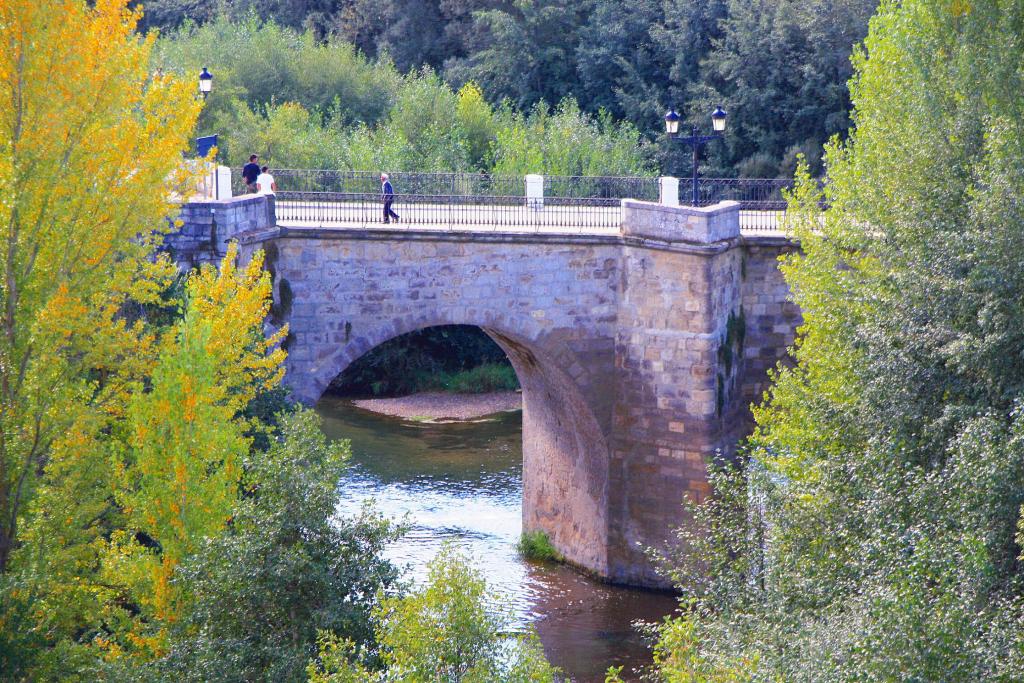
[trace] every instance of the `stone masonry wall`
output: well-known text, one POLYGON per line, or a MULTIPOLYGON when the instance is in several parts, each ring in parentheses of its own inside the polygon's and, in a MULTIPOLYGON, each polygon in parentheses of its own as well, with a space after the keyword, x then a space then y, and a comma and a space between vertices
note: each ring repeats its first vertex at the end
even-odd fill
POLYGON ((741 404, 744 408, 760 402, 769 386, 769 371, 787 359, 787 349, 793 345, 797 327, 803 322, 800 310, 790 299, 790 291, 778 266, 779 256, 795 251, 796 247, 789 239, 764 236, 745 240, 743 252, 742 306, 745 313, 746 330, 743 351, 743 374, 741 382, 741 404))
POLYGON ((279 321, 290 323, 287 381, 299 398, 311 403, 349 363, 390 338, 425 327, 446 324, 478 324, 505 349, 523 385, 524 528, 545 530, 570 562, 608 576, 608 440, 614 401, 616 293, 619 271, 618 247, 613 238, 567 238, 539 242, 535 235, 508 237, 441 233, 286 230, 277 239, 262 243, 275 276, 279 321))
POLYGON ((242 233, 269 228, 275 226, 274 197, 267 195, 248 195, 242 197, 189 203, 182 206, 177 220, 182 222, 181 228, 165 237, 165 246, 184 271, 202 263, 219 261, 226 252, 228 243, 242 233))
POLYGON ((721 348, 726 342, 730 318, 738 315, 740 292, 738 204, 733 203, 704 208, 666 207, 644 202, 624 201, 623 235, 628 241, 623 251, 616 351, 619 393, 615 414, 611 469, 612 505, 622 523, 612 529, 611 546, 612 573, 629 583, 663 585, 664 581, 645 558, 644 547, 662 547, 670 542, 672 529, 683 523, 683 498, 702 500, 709 494, 705 462, 723 447, 723 416, 735 371, 732 362, 726 371, 721 348))
POLYGON ((739 237, 739 202, 727 201, 706 207, 672 206, 624 198, 621 203, 623 213, 622 230, 624 236, 662 240, 670 242, 683 242, 697 244, 707 244, 739 237))

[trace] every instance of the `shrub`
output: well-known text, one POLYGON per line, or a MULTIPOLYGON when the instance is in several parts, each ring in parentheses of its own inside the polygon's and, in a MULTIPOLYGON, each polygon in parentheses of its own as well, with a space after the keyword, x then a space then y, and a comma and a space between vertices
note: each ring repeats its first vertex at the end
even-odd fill
POLYGON ((307 668, 310 683, 347 683, 357 681, 377 681, 381 683, 450 683, 474 681, 480 683, 555 683, 560 672, 547 662, 536 634, 509 635, 510 622, 509 615, 493 608, 502 601, 487 585, 480 573, 469 565, 466 557, 447 545, 431 563, 427 585, 405 596, 384 598, 372 612, 383 670, 373 671, 366 663, 367 651, 352 642, 328 633, 322 634, 318 655, 307 668))
POLYGON ((539 530, 533 531, 524 531, 521 536, 517 544, 517 551, 524 559, 539 561, 560 561, 562 558, 553 545, 548 535, 544 532, 539 530))
POLYGON ((481 393, 497 391, 512 391, 519 388, 518 378, 513 368, 507 363, 488 363, 471 369, 455 373, 446 378, 444 388, 448 391, 455 393, 481 393))

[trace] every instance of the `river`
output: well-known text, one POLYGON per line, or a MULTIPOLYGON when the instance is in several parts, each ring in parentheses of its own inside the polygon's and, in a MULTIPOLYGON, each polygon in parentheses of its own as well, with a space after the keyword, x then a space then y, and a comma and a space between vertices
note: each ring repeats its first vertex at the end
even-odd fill
POLYGON ((394 419, 357 409, 344 399, 327 396, 316 406, 328 438, 352 440, 352 463, 340 485, 339 514, 356 513, 368 498, 388 517, 409 520, 410 532, 388 549, 388 558, 407 568, 413 580, 423 579, 425 566, 445 541, 452 541, 468 553, 489 583, 507 597, 518 625, 534 624, 550 661, 579 683, 601 681, 609 665, 625 665, 625 673, 650 663, 650 651, 633 626, 634 620, 657 621, 673 610, 676 601, 669 595, 603 584, 557 564, 525 562, 514 549, 521 532, 522 480, 521 411, 504 413, 477 421, 437 424, 394 419))

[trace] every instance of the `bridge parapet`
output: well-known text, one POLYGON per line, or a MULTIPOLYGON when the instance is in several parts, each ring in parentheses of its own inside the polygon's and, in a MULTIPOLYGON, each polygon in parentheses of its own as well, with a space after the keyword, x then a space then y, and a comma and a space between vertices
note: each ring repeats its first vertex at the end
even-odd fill
POLYGON ((668 242, 687 242, 705 244, 738 238, 740 234, 740 202, 726 201, 704 207, 672 206, 629 199, 622 199, 622 235, 656 239, 668 242))
POLYGON ((197 201, 183 204, 177 218, 182 224, 180 228, 166 236, 164 242, 179 266, 185 270, 207 262, 217 262, 226 252, 228 243, 245 233, 273 228, 276 224, 274 196, 256 194, 224 199, 197 201))

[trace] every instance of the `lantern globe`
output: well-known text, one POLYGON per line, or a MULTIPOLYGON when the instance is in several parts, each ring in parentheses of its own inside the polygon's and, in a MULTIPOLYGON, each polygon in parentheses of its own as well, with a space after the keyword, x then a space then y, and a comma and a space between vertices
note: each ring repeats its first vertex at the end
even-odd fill
POLYGON ((206 67, 203 67, 199 77, 199 91, 205 95, 211 92, 213 76, 206 67))
POLYGON ((721 133, 725 131, 727 116, 727 114, 719 105, 711 115, 713 129, 717 133, 721 133))
POLYGON ((673 109, 668 112, 664 117, 666 130, 666 133, 671 136, 677 135, 679 131, 679 127, 681 118, 679 114, 673 109))

